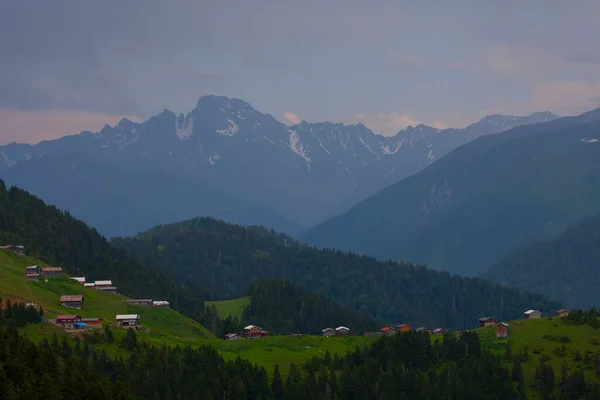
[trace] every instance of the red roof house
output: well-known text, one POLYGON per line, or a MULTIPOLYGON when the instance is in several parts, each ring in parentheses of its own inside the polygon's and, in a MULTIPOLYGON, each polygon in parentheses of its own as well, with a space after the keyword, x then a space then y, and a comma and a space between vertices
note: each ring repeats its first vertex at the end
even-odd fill
POLYGON ((24 246, 20 245, 7 245, 3 246, 0 246, 0 250, 9 250, 15 252, 15 253, 20 255, 24 255, 24 246))
POLYGON ((45 267, 47 268, 42 268, 41 270, 44 275, 48 277, 55 277, 62 276, 63 272, 62 268, 56 267, 45 267))
POLYGON ((478 320, 479 324, 479 327, 483 327, 492 325, 496 324, 496 320, 494 318, 490 317, 483 317, 478 320))
POLYGON ((26 279, 29 281, 39 281, 39 274, 37 273, 27 273, 26 275, 26 279))
POLYGON ((83 308, 84 296, 82 295, 64 295, 60 297, 60 302, 63 307, 78 309, 79 309, 83 308))
POLYGON ((508 324, 503 322, 496 325, 496 337, 499 338, 507 338, 508 336, 509 330, 509 326, 508 324))
POLYGON ((567 309, 560 309, 556 311, 556 312, 559 317, 564 317, 569 315, 570 313, 571 312, 567 309))
POLYGON ((59 315, 56 319, 56 324, 61 326, 64 328, 72 328, 74 323, 79 322, 81 322, 81 317, 78 315, 59 315))

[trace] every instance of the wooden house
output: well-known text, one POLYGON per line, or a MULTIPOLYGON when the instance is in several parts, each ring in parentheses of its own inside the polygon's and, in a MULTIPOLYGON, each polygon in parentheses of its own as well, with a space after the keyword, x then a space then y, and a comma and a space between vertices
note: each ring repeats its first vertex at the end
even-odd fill
POLYGON ((96 289, 99 289, 105 287, 111 287, 112 285, 112 281, 110 280, 96 280, 94 283, 96 289))
POLYGON ((72 328, 74 327, 73 323, 81 322, 81 317, 78 315, 58 315, 56 319, 56 324, 64 328, 72 328))
POLYGON ((499 338, 507 338, 508 336, 509 330, 509 326, 507 323, 501 322, 503 323, 498 323, 496 326, 496 337, 499 338))
POLYGON ((129 300, 125 300, 126 303, 132 305, 144 306, 148 306, 152 305, 152 300, 150 299, 131 299, 129 300))
POLYGON ((32 266, 27 266, 25 267, 27 275, 28 274, 39 274, 39 267, 36 265, 30 265, 32 266))
POLYGON ((395 329, 391 327, 385 327, 380 330, 384 335, 392 335, 396 333, 395 329))
POLYGON ((25 254, 23 245, 3 245, 5 246, 0 246, 0 250, 8 250, 20 255, 24 255, 25 254))
POLYGON ((39 278, 41 276, 37 273, 27 273, 26 276, 26 280, 29 281, 39 281, 39 278))
POLYGON ((496 320, 494 318, 490 317, 483 317, 478 320, 479 327, 484 327, 496 324, 496 320))
POLYGON ((169 307, 170 305, 171 304, 167 301, 152 301, 152 306, 155 307, 169 307))
POLYGON ((344 326, 340 326, 335 329, 336 333, 336 336, 343 336, 341 337, 349 336, 350 334, 350 329, 344 326))
POLYGON ((100 318, 82 318, 81 321, 90 327, 98 329, 101 329, 102 327, 102 319, 100 318))
POLYGON ((336 332, 335 329, 331 328, 326 328, 322 330, 323 334, 323 336, 329 337, 330 336, 335 336, 336 332))
POLYGON ((62 306, 67 308, 82 309, 83 307, 84 300, 84 296, 82 295, 62 295, 60 299, 60 302, 62 306))
POLYGON ((84 284, 85 282, 85 277, 73 277, 70 279, 77 281, 79 283, 84 284))
POLYGON ((542 313, 540 311, 531 309, 525 312, 524 313, 526 317, 526 318, 533 319, 537 319, 541 318, 542 313))
POLYGON ((565 317, 569 315, 570 313, 571 312, 567 309, 560 309, 556 311, 556 312, 559 317, 565 317))
POLYGON ((424 333, 431 333, 431 330, 424 327, 420 327, 416 329, 415 328, 415 332, 424 333))
POLYGON ((116 315, 117 325, 120 327, 134 327, 139 325, 140 321, 140 316, 136 314, 125 314, 123 315, 116 315))
POLYGON ((43 275, 47 277, 58 277, 63 275, 63 271, 62 268, 58 267, 47 267, 41 269, 43 275))
POLYGON ((238 334, 234 333, 229 333, 225 335, 225 340, 236 340, 240 339, 240 336, 238 334))
POLYGON ((401 324, 397 326, 397 332, 399 333, 403 333, 411 331, 411 326, 407 324, 401 324))
POLYGON ((268 337, 268 332, 264 330, 258 326, 252 325, 250 325, 244 328, 244 329, 246 337, 250 339, 261 338, 268 337))

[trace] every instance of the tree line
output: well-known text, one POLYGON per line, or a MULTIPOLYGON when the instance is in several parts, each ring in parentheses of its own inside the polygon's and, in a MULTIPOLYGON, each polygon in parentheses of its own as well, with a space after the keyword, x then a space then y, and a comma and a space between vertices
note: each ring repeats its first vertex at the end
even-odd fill
POLYGON ((543 311, 551 311, 560 308, 559 304, 535 293, 504 287, 479 278, 465 278, 407 263, 385 262, 369 257, 327 249, 317 249, 295 241, 288 237, 262 228, 237 226, 208 218, 199 218, 188 221, 157 227, 134 238, 114 238, 112 242, 167 274, 176 281, 198 283, 213 300, 241 297, 253 279, 285 279, 314 292, 319 292, 347 307, 371 316, 380 323, 409 323, 433 327, 460 329, 473 326, 482 315, 492 315, 498 319, 510 320, 521 316, 524 310, 534 308, 543 311))

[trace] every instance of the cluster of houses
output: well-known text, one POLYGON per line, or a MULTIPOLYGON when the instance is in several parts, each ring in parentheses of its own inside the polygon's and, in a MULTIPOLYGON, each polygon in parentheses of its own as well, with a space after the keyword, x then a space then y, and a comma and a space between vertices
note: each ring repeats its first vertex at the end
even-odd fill
POLYGON ((323 336, 329 337, 332 336, 336 336, 345 337, 350 336, 350 329, 344 326, 340 326, 336 328, 326 328, 322 330, 323 336))
MULTIPOLYGON (((78 315, 59 315, 56 319, 56 324, 67 329, 94 328, 102 328, 102 318, 83 318, 78 315)), ((27 281, 39 281, 41 275, 47 277, 59 277, 63 275, 63 268, 53 267, 44 267, 40 269, 37 265, 25 266, 25 273, 27 281)), ((485 316, 478 320, 478 327, 485 327, 495 325, 496 338, 507 338, 509 334, 509 325, 505 322, 497 322, 494 318, 485 316)), ((116 293, 117 289, 110 280, 101 280, 87 283, 85 277, 73 277, 72 279, 89 288, 110 293, 116 293)), ((378 332, 366 332, 364 336, 383 336, 412 331, 412 327, 406 323, 395 326, 386 326, 378 332)), ((63 307, 82 310, 84 301, 84 295, 61 295, 60 302, 63 307)), ((140 328, 140 316, 135 314, 116 315, 117 326, 140 328)), ((157 307, 169 307, 170 303, 166 301, 147 299, 132 299, 124 301, 131 305, 157 307)), ((244 336, 248 339, 264 338, 268 336, 268 332, 255 325, 249 325, 244 328, 244 336)), ((350 329, 344 326, 340 326, 336 328, 326 328, 322 330, 323 336, 329 337, 334 336, 345 337, 350 336, 350 329)), ((9 250, 20 255, 25 255, 25 249, 23 245, 11 245, 0 246, 0 250, 9 250)), ((415 332, 425 332, 433 334, 445 334, 447 330, 440 328, 431 330, 424 327, 415 328, 415 332)), ((526 319, 538 319, 542 317, 542 313, 537 310, 531 309, 524 312, 526 319)), ((225 340, 233 340, 243 338, 236 333, 229 333, 225 335, 225 340)), ((570 311, 566 309, 560 309, 555 312, 560 318, 569 315, 570 311)))
POLYGON ((39 268, 37 265, 25 266, 25 276, 28 281, 39 281, 42 275, 46 277, 46 278, 62 276, 63 272, 62 268, 56 267, 47 267, 39 268))
MULTIPOLYGON (((40 268, 37 265, 25 266, 25 276, 28 281, 39 281, 42 275, 47 278, 63 276, 64 270, 59 267, 44 267, 40 268)), ((112 285, 112 280, 100 280, 87 283, 85 277, 72 277, 72 279, 83 285, 86 287, 110 293, 117 293, 117 288, 112 285)))
POLYGON ((25 253, 25 249, 23 245, 18 245, 8 244, 10 245, 6 245, 0 246, 0 250, 7 250, 12 251, 17 254, 20 255, 24 255, 25 253))
POLYGON ((101 291, 111 293, 117 293, 117 288, 113 284, 111 280, 97 280, 93 282, 86 282, 86 277, 73 277, 71 278, 84 286, 84 287, 91 288, 101 291))
MULTIPOLYGON (((66 329, 85 329, 102 328, 102 318, 84 318, 75 314, 65 314, 57 316, 55 320, 55 324, 66 329)), ((39 268, 37 265, 25 266, 26 279, 29 281, 39 281, 41 275, 47 277, 58 277, 63 275, 63 268, 51 267, 39 268)), ((85 287, 109 293, 117 293, 117 288, 113 285, 111 280, 97 280, 93 282, 86 282, 86 277, 72 277, 73 280, 81 284, 85 287)), ((62 295, 59 300, 62 307, 73 309, 82 310, 84 306, 85 295, 62 295)), ((140 328, 140 316, 137 314, 120 314, 116 316, 117 325, 120 327, 129 327, 140 328)), ((125 300, 126 304, 156 307, 170 307, 169 301, 146 299, 134 299, 132 300, 125 300)), ((24 246, 18 246, 10 245, 0 247, 0 249, 11 250, 18 254, 24 254, 24 246)), ((253 331, 248 334, 257 337, 261 334, 253 331)))
MULTIPOLYGON (((509 324, 505 322, 499 322, 494 318, 486 316, 479 319, 478 324, 479 327, 495 326, 496 338, 507 338, 509 334, 509 324)), ((377 337, 412 331, 412 327, 408 324, 401 324, 396 326, 388 326, 381 328, 379 332, 366 332, 363 336, 372 337, 377 337)), ((244 328, 244 336, 249 339, 268 337, 268 332, 255 325, 250 325, 244 328)), ((344 326, 340 326, 336 328, 328 328, 322 329, 323 336, 328 337, 334 336, 341 337, 345 337, 350 336, 350 329, 344 326)), ((425 332, 436 335, 442 335, 448 332, 446 329, 438 328, 432 330, 424 327, 420 327, 413 330, 416 332, 425 332)), ((537 310, 528 310, 523 313, 529 319, 536 319, 541 318, 542 313, 537 310)), ((229 333, 224 336, 225 340, 233 340, 240 339, 243 337, 235 333, 229 333)), ((560 318, 569 315, 570 311, 566 309, 560 309, 555 312, 560 318)), ((300 336, 302 335, 296 334, 290 336, 300 336)))
MULTIPOLYGON (((101 329, 102 327, 102 318, 83 318, 80 316, 75 314, 73 315, 58 315, 55 321, 56 325, 60 326, 66 329, 94 329, 92 328, 101 329)), ((118 327, 127 327, 140 328, 140 316, 136 314, 126 314, 122 315, 116 315, 116 319, 118 327)))

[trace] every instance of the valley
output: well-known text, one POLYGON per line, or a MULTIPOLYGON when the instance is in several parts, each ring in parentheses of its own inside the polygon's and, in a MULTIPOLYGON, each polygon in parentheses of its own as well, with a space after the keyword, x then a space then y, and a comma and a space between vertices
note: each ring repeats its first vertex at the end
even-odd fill
POLYGON ((600 55, 598 49, 600 2, 518 2, 386 2, 156 1, 151 0, 54 2, 32 0, 0 5, 0 334, 0 400, 600 400, 600 55))

